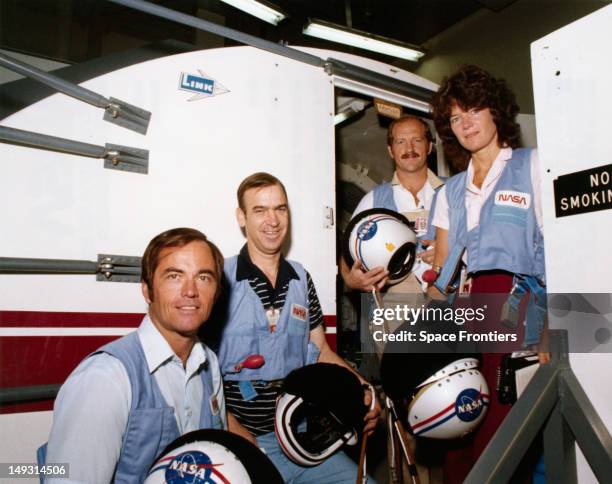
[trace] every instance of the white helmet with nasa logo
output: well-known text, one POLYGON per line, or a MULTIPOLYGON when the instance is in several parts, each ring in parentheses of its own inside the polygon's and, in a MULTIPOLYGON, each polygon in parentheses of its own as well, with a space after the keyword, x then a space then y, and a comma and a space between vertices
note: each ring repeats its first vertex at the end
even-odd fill
POLYGON ((464 358, 452 362, 444 367, 428 378, 416 387, 414 396, 408 407, 408 423, 413 434, 418 437, 426 437, 436 439, 451 439, 460 438, 474 430, 484 418, 489 402, 489 389, 483 376, 478 369, 479 361, 475 358, 464 358))
POLYGON ((212 429, 202 429, 185 434, 174 441, 162 452, 150 469, 144 484, 257 484, 261 482, 283 484, 282 477, 269 459, 255 446, 242 437, 222 430, 212 429))
POLYGON ((348 265, 352 266, 355 260, 359 260, 366 271, 381 266, 389 271, 389 284, 395 284, 402 281, 410 272, 414 264, 417 244, 417 236, 406 217, 394 211, 382 208, 375 208, 358 213, 349 223, 345 232, 344 252, 348 265))

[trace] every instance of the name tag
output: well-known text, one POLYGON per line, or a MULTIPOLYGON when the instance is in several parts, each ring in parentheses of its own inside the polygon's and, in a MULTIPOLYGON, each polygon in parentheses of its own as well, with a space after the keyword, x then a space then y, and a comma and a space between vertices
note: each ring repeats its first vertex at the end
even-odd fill
POLYGON ((217 415, 219 412, 219 404, 216 395, 212 395, 210 398, 210 403, 211 411, 212 415, 217 415))
POLYGON ((530 207, 531 199, 531 195, 528 193, 507 190, 496 191, 495 198, 495 205, 507 206, 524 209, 528 209, 530 207))
POLYGON ((275 332, 278 322, 280 314, 280 310, 275 308, 271 307, 273 308, 268 308, 266 311, 266 315, 269 325, 269 331, 271 332, 275 332))
POLYGON ((427 226, 428 220, 428 216, 418 215, 415 221, 415 232, 419 235, 423 235, 427 232, 428 224, 427 226))
POLYGON ((291 316, 301 321, 306 322, 308 315, 308 310, 304 307, 300 305, 294 303, 291 307, 291 316))
POLYGON ((257 392, 250 381, 244 380, 239 382, 238 386, 242 397, 246 401, 250 401, 257 397, 257 392))

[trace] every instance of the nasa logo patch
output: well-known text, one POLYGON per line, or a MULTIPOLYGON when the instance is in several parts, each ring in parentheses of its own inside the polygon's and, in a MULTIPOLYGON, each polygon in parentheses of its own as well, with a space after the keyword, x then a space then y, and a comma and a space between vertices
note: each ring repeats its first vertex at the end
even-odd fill
POLYGON ((479 417, 482 411, 484 404, 481 392, 473 388, 469 388, 462 391, 456 398, 455 407, 456 414, 459 419, 465 422, 469 422, 473 421, 479 417))
POLYGON ((359 240, 365 241, 369 240, 374 237, 377 231, 377 222, 369 220, 362 223, 359 227, 357 231, 357 236, 359 240))
POLYGON ((203 452, 197 451, 190 451, 181 453, 173 457, 166 469, 165 474, 165 480, 167 484, 214 484, 217 482, 226 482, 225 478, 215 469, 209 456, 203 452), (220 476, 220 481, 212 478, 213 473, 220 476))
POLYGON ((498 205, 506 206, 524 209, 528 209, 530 205, 531 199, 531 195, 528 193, 514 191, 508 190, 501 190, 496 192, 495 197, 495 204, 498 205))

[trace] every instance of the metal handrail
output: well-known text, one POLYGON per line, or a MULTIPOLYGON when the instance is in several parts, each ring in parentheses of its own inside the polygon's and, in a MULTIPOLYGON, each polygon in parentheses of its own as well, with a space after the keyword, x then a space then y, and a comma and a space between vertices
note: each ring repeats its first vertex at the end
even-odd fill
POLYGON ((61 385, 57 384, 51 385, 38 385, 19 387, 0 388, 0 405, 18 404, 44 400, 54 399, 56 397, 61 385))
POLYGON ((96 261, 64 259, 23 258, 7 257, 0 257, 0 273, 15 274, 95 274, 98 281, 139 282, 141 274, 141 257, 99 254, 96 261))
POLYGON ((0 126, 0 141, 3 142, 23 145, 37 148, 95 158, 104 159, 106 168, 142 173, 148 173, 148 150, 111 144, 101 146, 35 132, 4 126, 0 126))
POLYGON ((86 103, 105 110, 104 119, 142 134, 146 134, 152 113, 117 99, 105 97, 95 92, 73 83, 2 53, 0 53, 0 65, 12 71, 42 83, 62 93, 86 103))
POLYGON ((128 7, 188 26, 234 40, 238 42, 270 52, 317 67, 324 68, 329 74, 337 75, 355 81, 375 85, 402 95, 407 95, 420 101, 428 102, 434 91, 367 69, 342 61, 331 59, 325 60, 317 56, 280 44, 263 39, 193 16, 142 0, 108 0, 108 1, 128 7))
POLYGON ((248 45, 277 54, 311 65, 318 67, 323 67, 325 61, 317 56, 254 36, 190 15, 179 12, 150 2, 139 0, 109 0, 109 1, 182 24, 248 45))
POLYGON ((596 477, 603 483, 612 475, 612 439, 605 425, 593 407, 570 367, 567 330, 549 330, 552 358, 549 364, 540 366, 523 393, 508 414, 465 480, 464 484, 500 483, 509 481, 525 453, 540 430, 544 429, 544 456, 547 482, 562 483, 577 483, 574 443, 578 443, 596 477))
POLYGON ((10 273, 29 274, 34 273, 45 274, 54 273, 77 274, 95 274, 98 270, 98 264, 92 261, 84 260, 51 259, 29 258, 18 258, 0 257, 0 273, 10 273))

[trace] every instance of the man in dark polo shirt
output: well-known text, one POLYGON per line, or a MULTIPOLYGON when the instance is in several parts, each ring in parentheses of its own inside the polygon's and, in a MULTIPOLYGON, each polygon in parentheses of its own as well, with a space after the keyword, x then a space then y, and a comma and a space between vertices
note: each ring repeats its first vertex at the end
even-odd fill
MULTIPOLYGON (((248 238, 239 255, 226 259, 225 275, 230 287, 227 320, 223 330, 218 354, 225 385, 229 429, 247 438, 261 447, 277 467, 286 481, 310 483, 354 483, 356 478, 356 465, 341 451, 316 467, 302 467, 289 460, 280 448, 274 432, 275 403, 284 377, 292 370, 314 362, 334 363, 353 370, 329 346, 325 337, 321 307, 311 277, 299 263, 285 259, 280 252, 289 228, 289 208, 285 188, 278 179, 268 173, 257 173, 246 178, 238 188, 237 220, 248 238), (258 369, 244 369, 236 374, 234 367, 251 354, 262 354, 266 363, 258 369)), ((380 410, 378 406, 366 415, 364 432, 373 432, 380 410)), ((371 396, 368 392, 365 403, 369 404, 371 396)), ((357 375, 362 383, 367 383, 361 376, 357 375)))

